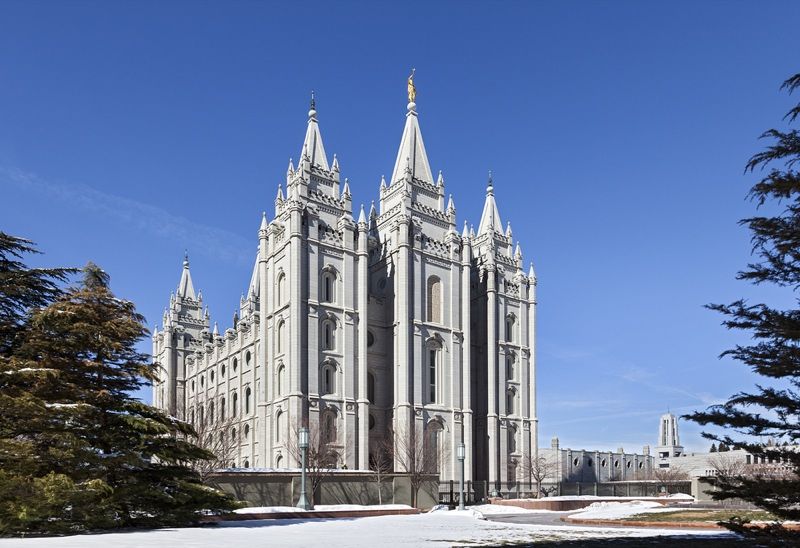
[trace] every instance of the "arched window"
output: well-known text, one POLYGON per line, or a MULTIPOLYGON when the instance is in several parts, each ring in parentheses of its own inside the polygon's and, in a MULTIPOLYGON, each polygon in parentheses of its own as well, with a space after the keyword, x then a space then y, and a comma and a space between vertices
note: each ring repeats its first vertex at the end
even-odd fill
POLYGON ((243 464, 244 469, 245 468, 249 468, 249 461, 247 460, 245 460, 243 464))
POLYGON ((276 334, 276 343, 275 341, 276 349, 276 353, 279 354, 283 352, 284 341, 285 323, 282 319, 277 325, 276 334))
POLYGON ((435 343, 430 343, 427 348, 427 359, 425 380, 427 385, 427 395, 428 403, 435 403, 439 400, 438 385, 438 376, 440 349, 439 345, 435 343))
POLYGON ((279 411, 276 417, 276 427, 275 438, 276 442, 280 442, 283 437, 283 431, 285 419, 285 412, 279 411))
POLYGON ((371 404, 375 404, 375 378, 372 372, 368 372, 367 379, 367 396, 368 400, 371 404))
POLYGON ((322 416, 320 428, 321 428, 320 437, 322 442, 326 444, 331 443, 335 443, 338 437, 336 423, 336 414, 332 411, 325 411, 322 416))
POLYGON ((440 472, 441 442, 443 427, 439 421, 435 420, 428 424, 427 429, 427 434, 423 451, 426 471, 432 473, 436 473, 440 472))
POLYGON ((515 380, 515 356, 512 352, 506 355, 506 375, 508 380, 515 380))
POLYGON ((336 368, 334 364, 330 363, 326 363, 322 365, 320 373, 320 394, 323 395, 335 393, 335 378, 336 368))
POLYGON ((441 323, 441 306, 442 302, 441 295, 442 290, 441 286, 441 282, 439 278, 435 276, 431 276, 428 280, 427 285, 427 321, 435 323, 441 323))
POLYGON ((231 415, 235 417, 236 415, 237 417, 238 407, 238 394, 235 392, 233 392, 232 396, 231 411, 231 415))
POLYGON ((246 388, 245 395, 245 414, 250 414, 251 410, 251 396, 252 392, 250 387, 249 386, 246 388))
POLYGON ((516 436, 517 432, 515 426, 510 426, 507 431, 508 437, 508 443, 507 445, 508 453, 517 453, 517 447, 516 436))
POLYGON ((232 368, 235 373, 237 370, 238 365, 238 361, 237 358, 234 358, 232 362, 232 368))
POLYGON ((226 373, 226 365, 223 363, 221 366, 221 376, 223 376, 224 377, 226 373))
POLYGON ((278 369, 277 374, 277 380, 276 385, 277 391, 277 395, 282 395, 285 387, 285 367, 281 364, 278 369))
POLYGON ((513 314, 509 314, 506 318, 506 342, 514 342, 515 338, 514 337, 515 318, 513 314))
POLYGON ((249 424, 246 424, 244 427, 244 438, 245 440, 249 440, 249 436, 250 428, 249 424))
POLYGON ((516 414, 516 391, 512 388, 507 390, 506 397, 506 415, 512 415, 516 414))
POLYGON ((335 322, 331 319, 327 319, 322 322, 321 337, 322 350, 335 350, 335 328, 336 330, 335 322))
POLYGON ((282 468, 283 464, 283 457, 280 455, 278 455, 276 459, 276 468, 282 468))
POLYGON ((286 276, 282 271, 278 276, 276 292, 276 305, 280 306, 284 304, 286 297, 286 276))
POLYGON ((251 352, 248 350, 245 355, 245 358, 246 366, 249 367, 251 362, 251 352))
POLYGON ((215 414, 214 403, 212 400, 208 405, 208 409, 209 423, 213 423, 215 419, 215 414))
POLYGON ((336 302, 335 287, 336 275, 332 270, 326 269, 322 274, 320 282, 320 301, 325 302, 332 303, 336 302))
POLYGON ((215 378, 215 372, 212 370, 210 373, 210 380, 213 384, 213 382, 215 378))
POLYGON ((204 408, 202 404, 198 406, 198 413, 199 423, 200 427, 205 425, 205 421, 204 408))
POLYGON ((223 421, 225 420, 226 410, 226 398, 223 396, 220 401, 220 420, 223 421))

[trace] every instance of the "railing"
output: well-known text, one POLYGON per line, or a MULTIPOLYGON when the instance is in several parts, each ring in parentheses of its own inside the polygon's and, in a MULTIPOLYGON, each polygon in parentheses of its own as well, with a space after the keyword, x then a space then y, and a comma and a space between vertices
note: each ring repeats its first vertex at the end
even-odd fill
MULTIPOLYGON (((650 497, 678 493, 691 494, 691 482, 687 481, 674 482, 665 486, 662 482, 645 481, 596 482, 563 482, 559 483, 547 482, 540 484, 537 494, 537 484, 525 482, 507 482, 469 481, 465 482, 465 504, 473 504, 487 501, 489 497, 500 497, 505 499, 522 498, 538 498, 550 496, 593 495, 604 497, 650 497)), ((457 505, 459 501, 459 484, 457 480, 439 482, 439 504, 457 505)))

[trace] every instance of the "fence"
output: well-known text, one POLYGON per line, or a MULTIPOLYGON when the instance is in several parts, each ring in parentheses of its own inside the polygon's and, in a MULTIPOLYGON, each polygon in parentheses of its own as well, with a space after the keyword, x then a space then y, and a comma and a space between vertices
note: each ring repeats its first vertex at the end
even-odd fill
MULTIPOLYGON (((691 481, 678 481, 667 484, 653 480, 602 482, 579 482, 543 483, 537 495, 537 487, 534 483, 522 482, 506 482, 490 483, 486 481, 465 482, 465 504, 484 502, 490 497, 496 496, 507 499, 520 498, 538 498, 550 496, 569 496, 592 495, 604 497, 650 497, 678 493, 691 494, 691 481)), ((457 481, 439 482, 439 504, 457 505, 459 498, 459 485, 457 481)))

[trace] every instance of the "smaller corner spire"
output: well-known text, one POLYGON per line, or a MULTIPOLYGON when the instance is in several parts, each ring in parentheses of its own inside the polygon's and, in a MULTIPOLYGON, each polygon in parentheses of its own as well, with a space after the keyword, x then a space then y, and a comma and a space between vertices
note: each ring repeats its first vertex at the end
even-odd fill
POLYGON ((371 203, 370 211, 369 215, 370 219, 377 217, 377 214, 375 206, 375 202, 373 199, 371 203))
POLYGON ((466 220, 465 219, 462 234, 462 238, 467 239, 469 236, 468 224, 466 220))
POLYGON ((363 202, 360 207, 360 211, 358 219, 358 224, 366 224, 366 217, 365 210, 363 202))
POLYGON ((262 217, 261 221, 260 228, 259 230, 263 231, 267 230, 268 226, 267 216, 265 211, 262 211, 262 217))

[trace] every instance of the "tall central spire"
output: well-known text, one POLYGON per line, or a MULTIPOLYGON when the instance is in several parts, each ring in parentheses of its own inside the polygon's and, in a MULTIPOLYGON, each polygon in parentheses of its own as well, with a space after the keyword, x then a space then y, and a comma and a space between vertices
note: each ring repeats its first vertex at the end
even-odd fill
POLYGON ((485 202, 480 222, 478 233, 480 235, 489 232, 497 231, 502 233, 502 223, 494 196, 492 175, 490 170, 487 187, 485 202))
POLYGON ((416 96, 416 88, 413 82, 413 71, 408 80, 408 92, 409 102, 407 106, 408 110, 404 129, 390 184, 394 183, 404 177, 406 168, 410 169, 412 177, 430 184, 434 183, 419 125, 415 102, 416 96))
POLYGON ((181 277, 178 288, 178 296, 184 298, 188 298, 196 301, 196 297, 189 268, 188 252, 185 252, 183 264, 183 268, 181 277))
POLYGON ((312 90, 307 130, 300 157, 302 162, 305 156, 307 156, 312 166, 316 166, 326 171, 330 170, 324 148, 318 123, 314 92, 312 90))

